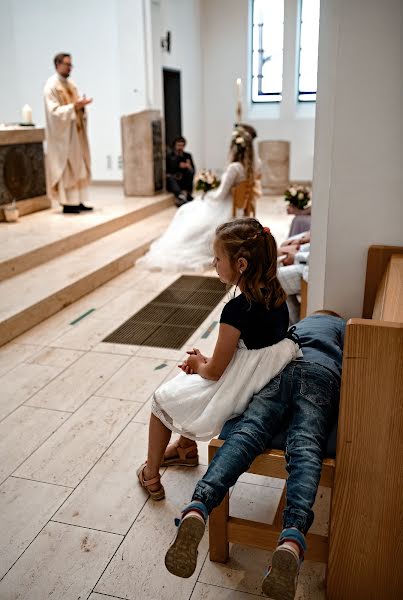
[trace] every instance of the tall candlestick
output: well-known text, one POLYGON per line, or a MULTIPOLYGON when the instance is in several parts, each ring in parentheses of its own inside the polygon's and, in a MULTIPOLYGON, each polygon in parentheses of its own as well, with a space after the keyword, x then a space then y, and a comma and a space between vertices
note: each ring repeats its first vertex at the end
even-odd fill
POLYGON ((238 77, 236 81, 237 88, 237 92, 236 113, 236 118, 237 122, 241 122, 242 120, 242 80, 238 77))
POLYGON ((236 82, 237 88, 237 102, 242 102, 242 82, 241 78, 237 78, 236 82))

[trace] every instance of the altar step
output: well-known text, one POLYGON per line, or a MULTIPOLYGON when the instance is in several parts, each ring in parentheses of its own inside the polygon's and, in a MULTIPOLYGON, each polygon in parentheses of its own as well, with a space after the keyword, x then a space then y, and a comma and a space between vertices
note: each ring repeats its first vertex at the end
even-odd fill
POLYGON ((132 225, 127 226, 86 245, 71 251, 60 256, 0 283, 0 346, 15 338, 65 307, 87 294, 132 266, 138 257, 144 254, 153 240, 163 233, 176 211, 170 199, 171 207, 163 210, 132 225))
MULTIPOLYGON (((16 224, 1 223, 0 232, 0 282, 30 270, 55 258, 82 247, 114 232, 138 222, 163 210, 173 206, 172 194, 163 193, 153 197, 125 198, 119 188, 115 191, 112 187, 103 191, 103 197, 98 195, 95 202, 95 211, 78 215, 63 215, 60 206, 24 217, 16 224)), ((95 197, 98 191, 92 191, 95 197)))

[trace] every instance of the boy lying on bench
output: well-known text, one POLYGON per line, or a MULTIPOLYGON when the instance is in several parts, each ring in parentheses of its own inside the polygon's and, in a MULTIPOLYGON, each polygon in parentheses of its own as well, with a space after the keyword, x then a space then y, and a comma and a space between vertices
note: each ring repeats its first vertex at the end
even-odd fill
POLYGON ((334 314, 315 314, 299 322, 294 332, 298 335, 304 358, 290 362, 283 371, 258 393, 253 398, 243 414, 226 423, 220 436, 226 443, 217 451, 204 476, 197 484, 191 502, 183 511, 178 526, 176 538, 166 554, 165 565, 171 573, 180 577, 191 577, 196 567, 198 546, 204 534, 207 518, 211 511, 221 503, 230 488, 249 467, 257 456, 272 446, 272 441, 287 420, 286 462, 289 475, 286 484, 286 507, 283 514, 283 527, 277 547, 272 557, 272 563, 264 577, 262 587, 263 592, 274 600, 294 600, 299 569, 306 549, 305 536, 313 522, 314 515, 312 509, 318 488, 328 434, 337 416, 340 387, 345 321, 334 314))

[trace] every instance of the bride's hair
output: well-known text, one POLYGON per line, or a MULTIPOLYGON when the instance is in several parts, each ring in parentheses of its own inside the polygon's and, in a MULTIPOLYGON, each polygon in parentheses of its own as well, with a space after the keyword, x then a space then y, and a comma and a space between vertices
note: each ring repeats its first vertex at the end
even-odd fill
POLYGON ((230 162, 240 162, 243 166, 245 170, 245 178, 248 182, 251 190, 255 187, 255 169, 253 143, 253 137, 247 129, 241 125, 237 125, 232 133, 230 149, 230 162))
POLYGON ((223 250, 229 259, 235 276, 237 276, 237 271, 236 263, 239 258, 244 258, 247 262, 247 267, 240 276, 240 280, 243 294, 248 300, 265 304, 269 310, 280 306, 286 300, 287 296, 277 277, 277 247, 275 239, 268 228, 262 226, 259 221, 253 218, 242 218, 223 224, 216 229, 216 241, 221 244, 223 250))

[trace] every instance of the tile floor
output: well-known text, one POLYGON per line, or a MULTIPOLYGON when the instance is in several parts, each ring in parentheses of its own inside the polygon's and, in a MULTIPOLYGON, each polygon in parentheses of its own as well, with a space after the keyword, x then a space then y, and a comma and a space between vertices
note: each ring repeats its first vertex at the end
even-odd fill
MULTIPOLYGON (((250 600, 261 596, 261 577, 269 558, 266 552, 238 546, 232 547, 229 563, 222 565, 209 562, 207 535, 200 546, 198 566, 193 578, 182 580, 171 576, 163 566, 164 554, 174 535, 174 520, 207 466, 207 443, 200 444, 201 465, 195 469, 169 468, 162 475, 168 498, 160 503, 152 503, 136 483, 135 469, 145 456, 150 399, 154 390, 162 381, 174 376, 186 347, 196 346, 209 353, 214 346, 221 305, 216 308, 181 351, 103 343, 102 339, 130 314, 148 302, 176 278, 178 274, 152 273, 134 267, 0 349, 0 599, 5 600, 114 600, 250 600), (74 324, 70 324, 91 308, 95 310, 74 324)), ((243 475, 232 491, 231 514, 242 517, 254 513, 256 519, 271 522, 284 484, 281 480, 243 475)), ((297 600, 324 600, 324 568, 318 564, 306 561, 301 572, 297 600)), ((280 199, 266 199, 260 203, 260 218, 271 227, 279 241, 286 237, 290 219, 284 213, 284 205, 280 199)), ((313 530, 319 534, 327 530, 329 498, 321 488, 315 510, 317 515, 313 530)))

